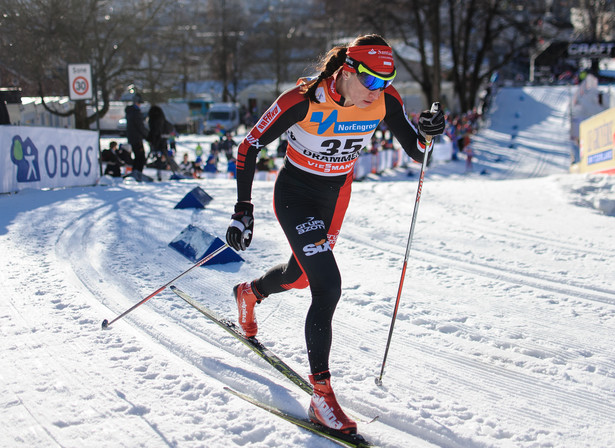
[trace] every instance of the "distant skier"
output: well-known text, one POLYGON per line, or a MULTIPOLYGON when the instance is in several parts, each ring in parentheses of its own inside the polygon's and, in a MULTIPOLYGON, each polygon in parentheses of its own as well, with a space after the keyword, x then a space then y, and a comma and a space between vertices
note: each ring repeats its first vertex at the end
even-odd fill
POLYGON ((258 329, 253 307, 271 294, 310 286, 312 301, 305 323, 305 334, 314 392, 309 409, 310 418, 314 422, 349 433, 355 433, 358 425, 343 412, 330 385, 329 357, 332 340, 332 318, 341 294, 341 276, 332 252, 337 239, 350 197, 354 163, 383 119, 404 149, 414 160, 421 161, 433 144, 427 144, 424 136, 442 134, 446 122, 442 113, 422 112, 417 130, 406 117, 401 97, 391 84, 396 74, 392 50, 386 41, 378 35, 364 35, 348 45, 332 48, 318 67, 321 71, 317 78, 299 80, 297 86, 283 93, 263 115, 238 148, 237 167, 237 184, 238 198, 226 236, 228 244, 237 250, 245 250, 251 243, 254 223, 251 196, 257 155, 262 148, 287 132, 288 142, 284 164, 276 180, 274 194, 274 210, 293 251, 290 260, 272 268, 259 279, 234 286, 239 315, 239 322, 247 337, 255 336, 258 329))

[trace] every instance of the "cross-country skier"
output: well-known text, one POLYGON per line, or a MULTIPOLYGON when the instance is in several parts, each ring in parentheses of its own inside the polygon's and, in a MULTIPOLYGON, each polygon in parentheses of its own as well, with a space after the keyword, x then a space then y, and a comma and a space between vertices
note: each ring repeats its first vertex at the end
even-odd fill
POLYGON ((410 157, 420 162, 432 145, 425 136, 443 134, 445 123, 442 112, 434 113, 427 111, 421 112, 417 130, 408 119, 400 95, 391 84, 396 75, 392 49, 384 39, 377 35, 364 35, 354 40, 351 44, 332 48, 318 66, 321 74, 311 79, 300 79, 297 86, 283 93, 263 115, 238 148, 237 169, 237 201, 226 236, 228 244, 236 250, 245 250, 251 243, 254 223, 251 193, 257 156, 261 148, 287 133, 288 145, 283 168, 279 172, 274 189, 274 211, 291 247, 292 254, 287 262, 271 268, 262 277, 233 287, 239 313, 239 322, 247 337, 256 336, 257 328, 254 306, 270 295, 294 288, 310 287, 312 301, 305 321, 305 334, 314 393, 309 408, 310 420, 349 433, 356 433, 357 424, 342 411, 330 384, 329 357, 332 340, 332 318, 341 294, 341 277, 332 251, 337 240, 350 197, 354 165, 363 147, 367 146, 382 119, 410 157))

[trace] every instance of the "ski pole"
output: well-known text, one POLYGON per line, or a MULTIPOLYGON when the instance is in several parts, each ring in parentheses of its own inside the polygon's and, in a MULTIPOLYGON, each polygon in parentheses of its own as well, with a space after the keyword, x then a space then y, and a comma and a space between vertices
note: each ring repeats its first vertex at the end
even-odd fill
POLYGON ((200 266, 204 264, 220 253, 229 246, 225 242, 225 244, 216 250, 199 261, 187 270, 182 273, 137 303, 109 322, 106 318, 102 322, 102 329, 106 329, 115 322, 123 317, 147 301, 161 292, 180 278, 189 272, 193 269, 200 266))
MULTIPOLYGON (((421 166, 420 175, 417 189, 416 198, 411 223, 402 270, 394 310, 390 327, 386 346, 379 377, 374 380, 378 386, 382 386, 382 379, 387 358, 390 346, 399 305, 405 277, 408 259, 412 243, 413 236, 419 204, 421 197, 424 178, 424 174, 428 157, 427 151, 426 150, 421 166)), ((434 114, 438 112, 440 108, 440 103, 434 102, 431 107, 430 112, 434 114)), ((433 137, 427 134, 426 139, 427 143, 430 143, 433 137)))

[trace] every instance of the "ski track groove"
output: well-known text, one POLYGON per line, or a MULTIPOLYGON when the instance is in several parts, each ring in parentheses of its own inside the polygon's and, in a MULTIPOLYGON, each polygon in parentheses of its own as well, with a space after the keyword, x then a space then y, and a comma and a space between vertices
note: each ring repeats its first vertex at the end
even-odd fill
POLYGON ((472 230, 475 234, 485 235, 489 235, 500 238, 512 239, 516 241, 522 240, 538 244, 544 244, 548 242, 551 248, 556 248, 565 251, 573 251, 579 253, 583 253, 605 257, 612 257, 614 254, 605 249, 591 249, 584 246, 574 245, 545 235, 535 236, 526 232, 518 231, 511 229, 502 230, 502 229, 495 230, 493 227, 485 226, 474 222, 472 230))
MULTIPOLYGON (((171 340, 150 321, 151 312, 144 316, 127 316, 127 321, 175 356, 204 373, 231 387, 245 390, 245 379, 260 384, 260 376, 278 387, 295 387, 275 372, 270 372, 271 367, 255 355, 241 358, 248 348, 232 349, 230 345, 237 343, 230 335, 214 341, 215 336, 208 333, 212 324, 197 320, 193 326, 180 316, 188 309, 166 300, 159 300, 149 306, 163 323, 181 327, 191 342, 171 340), (220 373, 211 365, 219 363, 226 365, 227 358, 214 355, 205 360, 198 350, 202 344, 208 344, 233 356, 233 363, 250 365, 250 370, 236 366, 228 367, 230 379, 220 373), (241 373, 233 374, 234 368, 241 373), (225 344, 230 339, 232 344, 225 344)), ((469 355, 430 346, 411 334, 398 332, 395 343, 410 347, 425 359, 446 360, 448 365, 454 365, 475 372, 474 378, 481 378, 481 382, 472 382, 461 375, 455 374, 455 369, 445 369, 434 363, 428 363, 427 368, 451 384, 446 390, 449 395, 455 396, 455 384, 461 384, 495 401, 505 399, 507 394, 514 395, 524 389, 524 397, 535 396, 534 400, 549 401, 551 409, 559 411, 560 418, 573 418, 579 407, 590 413, 598 413, 615 419, 615 406, 607 401, 597 401, 595 395, 588 391, 562 392, 545 381, 536 382, 535 377, 503 367, 468 358, 469 355)), ((504 270, 484 262, 468 261, 439 249, 428 252, 413 247, 412 257, 427 263, 437 263, 469 274, 507 282, 610 305, 615 304, 614 291, 606 288, 592 288, 578 283, 554 286, 555 280, 537 276, 518 270, 504 270)), ((110 225, 114 219, 128 220, 127 214, 123 214, 119 203, 97 207, 81 214, 66 227, 56 241, 56 251, 61 259, 72 260, 71 251, 85 249, 95 255, 96 249, 90 242, 95 240, 97 226, 110 225)), ((133 298, 138 299, 139 284, 133 285, 127 290, 119 285, 125 295, 115 300, 108 298, 100 281, 109 274, 99 271, 90 259, 89 264, 71 265, 71 269, 84 286, 105 306, 120 310, 133 298)), ((408 433, 404 422, 396 422, 393 411, 389 417, 380 402, 367 400, 359 406, 363 410, 378 409, 383 415, 381 421, 416 438, 421 431, 420 424, 408 433)), ((366 241, 354 236, 349 222, 344 238, 371 250, 383 250, 383 243, 391 253, 400 252, 399 246, 381 241, 376 245, 372 240, 366 241)), ((378 360, 379 353, 367 352, 353 345, 344 348, 346 357, 371 357, 378 360)), ((424 395, 421 383, 417 388, 398 383, 394 386, 405 392, 397 395, 414 397, 424 395)), ((550 425, 557 423, 553 418, 532 412, 531 399, 524 408, 524 413, 550 425)), ((339 319, 335 324, 346 329, 343 334, 352 334, 353 326, 339 319)), ((472 336, 472 328, 455 321, 455 325, 465 334, 472 336)), ((388 369, 404 369, 404 363, 390 359, 388 369)), ((523 416, 511 411, 506 417, 513 421, 526 421, 523 416)), ((281 300, 266 316, 273 319, 282 305, 281 300)), ((442 335, 438 330, 421 327, 442 339, 453 335, 442 335)), ((572 355, 554 349, 548 355, 563 357, 572 355)), ((146 273, 139 283, 148 283, 154 274, 146 273)), ((463 442, 457 443, 447 439, 444 446, 463 446, 463 442)), ((602 251, 590 251, 597 255, 607 255, 602 251)), ((128 278, 132 278, 131 273, 122 273, 128 278)), ((445 388, 441 382, 435 388, 445 388)), ((579 250, 569 245, 568 250, 579 250)), ((575 349, 584 349, 580 343, 575 349)), ((525 236, 531 242, 534 237, 525 236)), ((551 334, 546 331, 541 337, 551 334)), ((531 343, 525 348, 532 349, 531 343)), ((503 342, 491 340, 497 344, 503 342)))
MULTIPOLYGON (((469 354, 447 351, 439 348, 437 344, 431 345, 421 340, 418 341, 402 332, 397 332, 395 344, 406 348, 411 347, 417 354, 416 359, 428 360, 435 359, 436 363, 430 363, 428 368, 437 373, 433 377, 444 378, 449 378, 451 383, 466 388, 470 388, 497 401, 502 398, 502 392, 507 392, 511 396, 515 396, 520 390, 524 390, 524 396, 529 397, 533 396, 542 401, 550 401, 550 407, 559 409, 564 416, 570 411, 576 411, 580 407, 589 412, 598 411, 606 415, 611 415, 615 420, 615 404, 604 402, 592 393, 581 390, 569 395, 567 391, 562 391, 544 381, 536 382, 536 378, 520 371, 516 371, 508 367, 502 367, 488 364, 481 360, 472 359, 469 354), (471 377, 480 380, 470 380, 464 375, 467 370, 475 371, 475 375, 471 377), (438 365, 442 359, 448 360, 445 370, 438 365), (460 366, 459 370, 450 368, 450 364, 460 366), (564 403, 570 406, 564 406, 559 403, 564 403), (463 372, 458 375, 454 372, 463 372)), ((345 356, 352 357, 366 354, 353 347, 345 346, 344 350, 354 349, 357 353, 345 356)), ((409 396, 415 396, 421 392, 408 388, 409 396)), ((549 417, 543 415, 540 420, 553 423, 549 417)), ((387 364, 389 369, 396 364, 394 360, 389 360, 387 364)), ((457 395, 453 387, 447 391, 452 395, 457 395)), ((336 326, 345 326, 344 322, 336 322, 336 326)), ((403 360, 397 363, 403 369, 403 360)), ((404 385, 398 383, 398 387, 406 389, 404 385)), ((524 421, 522 413, 517 418, 524 421)), ((549 380, 547 375, 544 380, 549 380)), ((443 386, 438 383, 438 388, 443 386)))
MULTIPOLYGON (((89 401, 91 397, 102 395, 108 397, 107 401, 112 404, 117 396, 107 388, 91 388, 84 385, 97 383, 95 381, 82 379, 95 377, 87 367, 77 362, 71 364, 70 371, 62 361, 67 349, 62 346, 59 350, 54 344, 59 342, 54 339, 48 339, 44 331, 39 331, 39 327, 44 328, 61 324, 67 314, 73 314, 80 331, 92 324, 87 318, 76 318, 90 306, 74 302, 67 303, 63 295, 49 297, 47 291, 53 290, 55 283, 63 283, 64 277, 50 282, 47 275, 45 282, 36 277, 25 287, 33 299, 21 303, 21 311, 13 303, 10 294, 5 295, 14 311, 13 316, 23 322, 23 328, 31 328, 25 344, 36 349, 37 357, 12 368, 22 373, 12 375, 12 378, 30 378, 33 370, 44 369, 50 377, 65 379, 60 383, 37 383, 32 385, 39 395, 52 388, 58 394, 73 398, 78 397, 79 409, 68 421, 49 418, 47 412, 41 408, 43 402, 34 402, 30 405, 24 402, 17 392, 12 392, 17 398, 30 417, 37 425, 29 425, 31 434, 37 434, 38 428, 59 446, 71 446, 72 442, 65 443, 66 438, 70 441, 73 427, 78 428, 85 419, 101 421, 105 425, 109 425, 110 411, 92 406, 89 401), (41 314, 40 310, 44 308, 49 301, 53 304, 51 314, 41 314), (51 428, 68 428, 69 434, 59 433, 57 438, 51 428), (58 314, 58 320, 54 319, 54 314, 58 314), (24 315, 23 310, 29 311, 24 315)), ((40 244, 40 248, 29 251, 24 257, 34 257, 42 267, 50 264, 45 257, 50 255, 43 250, 49 244, 40 244)), ((71 338, 62 340, 61 344, 70 344, 85 352, 92 350, 88 343, 84 344, 78 335, 74 334, 71 338)), ((95 440, 104 437, 104 425, 100 433, 93 435, 95 440)), ((55 403, 43 401, 44 406, 53 406, 55 403)), ((11 253, 16 254, 20 251, 16 247, 11 253)), ((138 424, 142 429, 151 427, 138 424)), ((74 406, 69 404, 69 410, 73 410, 74 406)), ((23 338, 19 337, 19 342, 24 343, 23 338)), ((54 278, 62 275, 53 273, 54 278)), ((78 430, 74 436, 79 438, 78 430)))
MULTIPOLYGON (((156 316, 167 325, 172 324, 184 330, 185 336, 181 341, 168 337, 166 333, 150 322, 151 312, 146 318, 137 314, 124 316, 123 320, 147 335, 150 340, 160 345, 172 356, 198 369, 204 374, 217 380, 224 385, 246 393, 257 393, 260 388, 273 389, 279 392, 292 390, 293 400, 305 400, 304 394, 268 364, 231 336, 218 334, 223 331, 205 318, 196 319, 196 327, 177 315, 178 310, 182 313, 189 311, 192 307, 182 304, 178 306, 160 299, 155 303, 153 298, 148 308, 156 312, 156 316), (199 350, 204 344, 214 347, 232 356, 233 365, 228 365, 228 358, 207 350, 207 355, 202 355, 199 350), (253 386, 247 386, 246 381, 250 382, 253 386)), ((72 222, 66 227, 57 241, 56 250, 64 260, 80 259, 71 256, 71 252, 85 247, 87 251, 94 250, 88 242, 95 241, 96 226, 109 224, 112 219, 112 214, 108 205, 84 214, 72 222), (79 239, 76 243, 73 238, 79 239)), ((117 303, 112 303, 100 286, 100 279, 105 277, 89 261, 87 264, 71 265, 71 269, 82 284, 104 305, 111 309, 118 308, 124 300, 117 303)), ((392 420, 383 419, 382 423, 410 437, 420 438, 421 430, 416 428, 409 428, 392 420), (416 429, 413 433, 409 429, 416 429)), ((434 436, 449 448, 462 447, 441 435, 434 436)), ((137 296, 135 291, 122 291, 129 294, 125 297, 137 296)), ((111 331, 122 321, 118 321, 107 331, 111 331)), ((358 415, 362 421, 370 421, 363 415, 358 415)), ((267 401, 269 395, 262 395, 260 399, 267 401)), ((293 363, 285 359, 293 369, 293 363)), ((266 345, 273 346, 264 339, 266 345)))
MULTIPOLYGON (((473 266, 459 257, 452 257, 441 250, 435 249, 430 253, 417 249, 415 250, 422 255, 417 256, 412 251, 412 259, 433 263, 435 259, 439 264, 474 275, 484 276, 488 278, 536 288, 558 293, 564 296, 565 301, 571 296, 576 299, 587 299, 593 302, 604 303, 611 305, 615 303, 615 292, 601 288, 588 288, 582 285, 572 285, 581 290, 581 294, 575 294, 569 289, 551 285, 556 281, 516 271, 515 276, 501 275, 501 270, 486 263, 478 263, 472 260, 473 266), (608 294, 613 294, 613 299, 597 297, 592 293, 596 291, 608 294), (523 277, 528 277, 532 282, 528 284, 523 277), (453 266, 449 266, 451 258, 454 259, 453 266), (473 268, 476 264, 481 265, 479 269, 473 268), (593 292, 589 295, 586 290, 593 292), (482 269, 483 265, 486 269, 482 269)), ((520 348, 524 348, 529 351, 534 351, 542 353, 548 357, 570 359, 578 353, 586 352, 586 346, 580 342, 567 342, 566 348, 575 349, 576 353, 554 348, 550 350, 543 345, 538 345, 525 339, 515 339, 515 345, 520 348)), ((394 251, 397 246, 381 241, 376 245, 370 240, 361 240, 350 231, 349 239, 356 243, 369 248, 381 250, 383 244, 388 244, 387 250, 394 251)), ((553 332, 547 330, 546 324, 540 324, 540 319, 537 327, 532 327, 532 338, 544 341, 549 341, 553 332), (542 332, 541 328, 546 328, 542 332)), ((485 336, 460 322, 453 322, 454 326, 463 331, 471 339, 481 339, 485 336)), ((608 371, 615 372, 615 360, 610 357, 609 353, 600 353, 608 361, 604 361, 602 365, 608 371)), ((491 339, 491 343, 496 346, 503 346, 511 344, 510 339, 491 339)), ((421 315, 422 320, 430 318, 421 315)), ((505 272, 511 271, 509 266, 505 272)), ((433 321, 434 326, 439 322, 433 321)), ((598 354, 592 351, 593 356, 598 354)), ((500 302, 500 306, 506 305, 500 302)), ((591 327, 587 331, 591 333, 591 327)), ((586 323, 591 326, 591 322, 586 323)))
MULTIPOLYGON (((562 295, 611 305, 615 305, 615 289, 610 289, 586 285, 572 281, 562 286, 559 280, 533 274, 516 269, 510 266, 504 268, 476 260, 465 260, 461 257, 431 246, 428 251, 416 246, 412 248, 412 259, 428 263, 437 263, 442 266, 470 274, 485 277, 492 280, 503 281, 516 285, 525 286, 562 295)), ((375 243, 370 239, 358 237, 356 232, 352 232, 350 227, 345 239, 379 251, 387 250, 391 253, 396 253, 400 251, 399 245, 382 240, 375 243), (383 246, 387 246, 386 250, 383 246)))
MULTIPOLYGON (((406 347, 413 347, 419 354, 418 359, 446 359, 451 364, 460 366, 459 372, 476 371, 476 378, 481 377, 481 384, 473 383, 464 378, 454 374, 456 369, 443 369, 435 365, 429 365, 439 378, 450 378, 451 383, 473 388, 476 392, 490 396, 496 401, 502 393, 515 396, 519 390, 524 390, 524 396, 537 398, 530 399, 527 407, 531 407, 531 402, 537 400, 549 402, 549 407, 572 419, 580 407, 589 413, 595 413, 615 419, 615 406, 603 400, 593 392, 583 390, 583 386, 573 393, 562 392, 548 383, 548 375, 539 383, 533 376, 504 367, 485 364, 483 360, 474 361, 465 354, 458 354, 431 347, 423 342, 415 343, 413 336, 402 333, 397 336, 396 343, 406 347), (500 391, 494 394, 494 390, 500 391)), ((593 288, 578 284, 559 286, 554 286, 555 281, 517 271, 510 275, 502 275, 501 270, 486 263, 481 263, 479 268, 472 267, 460 257, 455 257, 451 267, 472 274, 523 285, 528 285, 536 288, 610 305, 615 304, 615 298, 603 297, 602 293, 610 295, 615 291, 601 288, 593 288)), ((346 230, 344 238, 371 250, 399 252, 399 246, 391 244, 380 241, 376 244, 373 239, 358 238, 351 228, 346 230)), ((426 262, 436 261, 449 265, 451 257, 445 251, 437 250, 428 253, 416 249, 411 257, 426 262)), ((571 358, 572 354, 553 349, 550 354, 554 357, 571 358)), ((536 414, 536 419, 551 425, 557 421, 545 415, 536 414)), ((519 421, 526 420, 514 413, 506 417, 519 421)), ((406 387, 409 397, 421 391, 416 391, 406 387)), ((613 362, 606 362, 605 368, 613 370, 613 362)), ((547 341, 552 332, 545 332, 542 337, 547 341)), ((578 351, 585 350, 585 346, 579 344, 575 346, 578 351)), ((467 328, 455 321, 455 326, 461 330, 467 328)), ((451 386, 448 392, 455 396, 455 387, 451 386)), ((339 320, 335 325, 346 326, 345 322, 339 320)), ((549 354, 541 344, 538 349, 549 354)), ((609 359, 609 353, 603 353, 604 358, 609 359)), ((527 350, 534 350, 530 342, 527 350)), ((433 329, 431 333, 438 333, 438 329, 433 329)), ((523 348, 523 343, 518 345, 523 348)))

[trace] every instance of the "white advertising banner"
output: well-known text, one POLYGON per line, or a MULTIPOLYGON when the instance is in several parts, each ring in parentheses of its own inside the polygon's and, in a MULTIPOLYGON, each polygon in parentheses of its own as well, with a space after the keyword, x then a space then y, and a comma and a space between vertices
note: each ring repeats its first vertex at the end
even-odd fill
POLYGON ((99 180, 98 132, 40 127, 0 126, 0 193, 16 192, 28 188, 38 189, 93 185, 99 180))

